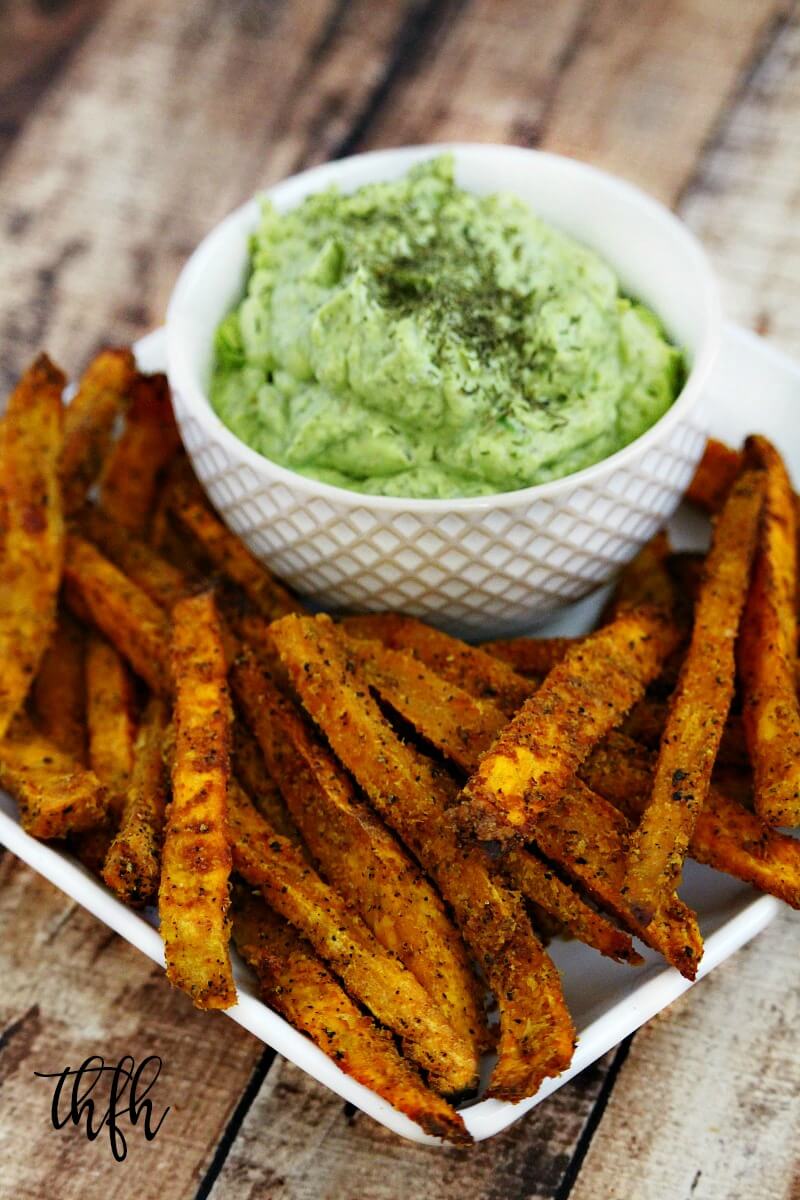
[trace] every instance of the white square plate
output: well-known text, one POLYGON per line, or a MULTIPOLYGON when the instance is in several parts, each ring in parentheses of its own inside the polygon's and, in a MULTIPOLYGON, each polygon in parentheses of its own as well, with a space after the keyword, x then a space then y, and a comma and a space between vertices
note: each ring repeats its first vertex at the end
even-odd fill
MULTIPOLYGON (((466 1126, 477 1141, 491 1137, 515 1121, 657 1013, 692 985, 645 948, 646 965, 637 969, 616 964, 578 943, 555 941, 551 948, 580 1037, 571 1068, 557 1079, 547 1081, 536 1095, 516 1105, 493 1100, 478 1101, 462 1111, 466 1126)), ((800 366, 747 331, 729 325, 706 401, 710 433, 736 445, 751 431, 763 432, 777 441, 795 478, 800 478, 800 435, 797 420, 800 409, 800 366)), ((164 964, 161 938, 148 918, 127 908, 69 856, 29 836, 19 827, 14 801, 0 791, 0 841, 51 882, 157 963, 164 964)), ((370 1090, 346 1076, 327 1056, 258 999, 246 972, 236 965, 239 1002, 227 1014, 286 1058, 394 1132, 418 1142, 436 1142, 370 1090)), ((688 862, 681 895, 697 911, 706 946, 698 977, 701 978, 766 926, 778 912, 779 902, 709 868, 688 862)), ((580 602, 538 631, 544 633, 578 634, 589 628, 606 594, 580 602)), ((706 523, 687 509, 681 509, 670 527, 677 549, 701 549, 707 536, 706 523)), ((163 331, 156 331, 136 346, 139 362, 145 370, 164 369, 163 331)))

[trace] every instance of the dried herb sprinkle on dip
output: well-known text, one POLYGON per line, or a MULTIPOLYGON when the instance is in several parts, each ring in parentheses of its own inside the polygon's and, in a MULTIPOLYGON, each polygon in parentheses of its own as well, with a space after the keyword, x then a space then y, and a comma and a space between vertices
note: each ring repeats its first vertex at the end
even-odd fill
POLYGON ((333 188, 307 198, 295 210, 280 216, 267 200, 251 244, 250 272, 243 300, 218 328, 211 396, 217 414, 240 439, 268 458, 302 474, 362 493, 426 498, 475 496, 514 490, 564 476, 609 456, 648 429, 672 404, 684 380, 684 362, 652 311, 622 293, 614 271, 597 255, 539 219, 523 201, 507 193, 479 197, 456 186, 450 155, 415 166, 400 180, 369 185, 348 196, 333 188))

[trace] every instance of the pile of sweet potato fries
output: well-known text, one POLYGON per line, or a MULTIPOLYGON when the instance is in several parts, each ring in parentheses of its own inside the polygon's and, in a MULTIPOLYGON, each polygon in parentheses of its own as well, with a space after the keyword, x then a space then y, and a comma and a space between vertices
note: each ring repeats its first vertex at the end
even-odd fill
POLYGON ((486 1095, 517 1102, 570 1064, 576 1036, 546 940, 561 933, 631 967, 642 962, 634 937, 693 979, 704 949, 696 917, 676 893, 686 855, 800 907, 800 843, 776 827, 800 825, 800 713, 797 696, 797 502, 779 452, 763 437, 749 437, 741 453, 711 442, 688 497, 714 516, 708 556, 674 554, 662 533, 624 570, 598 630, 581 639, 515 639, 474 647, 404 615, 314 616, 263 568, 213 512, 182 451, 164 377, 139 374, 129 350, 98 354, 68 405, 63 404, 64 375, 42 355, 21 378, 0 425, 0 783, 17 799, 22 826, 35 837, 58 840, 128 905, 157 904, 169 979, 202 1008, 227 1008, 237 1000, 228 942, 254 970, 263 999, 352 1074, 432 1133, 460 1143, 470 1140, 453 1102, 476 1095, 482 1055, 494 1052, 486 1095), (486 1018, 493 996, 498 1021, 486 1018))

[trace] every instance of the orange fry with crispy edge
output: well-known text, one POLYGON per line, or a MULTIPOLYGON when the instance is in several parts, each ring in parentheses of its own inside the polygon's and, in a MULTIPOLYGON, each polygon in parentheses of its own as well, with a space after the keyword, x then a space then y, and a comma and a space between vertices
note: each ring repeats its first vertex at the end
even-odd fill
POLYGON ((168 695, 171 689, 169 666, 169 623, 162 610, 139 588, 90 543, 71 533, 67 538, 64 569, 65 593, 68 603, 79 616, 85 615, 108 639, 151 688, 159 694, 168 695))
POLYGON ((64 529, 57 466, 62 444, 62 394, 65 376, 42 354, 23 375, 9 399, 7 410, 0 424, 0 739, 4 735, 26 698, 54 630, 64 551, 64 529))
POLYGON ((437 1093, 426 1087, 413 1067, 399 1054, 391 1034, 358 1008, 305 939, 257 898, 236 895, 233 934, 238 951, 257 975, 262 999, 308 1037, 346 1073, 374 1091, 430 1134, 461 1145, 472 1142, 458 1113, 437 1093))
POLYGON ((742 685, 742 708, 746 741, 754 774, 754 801, 757 812, 772 825, 800 826, 800 705, 796 688, 798 571, 797 566, 797 523, 794 497, 785 464, 775 447, 763 437, 750 437, 745 444, 745 460, 765 469, 766 483, 761 541, 756 556, 754 574, 743 618, 738 651, 739 669, 742 685))
POLYGON ((540 688, 509 723, 483 757, 463 790, 459 821, 483 838, 506 838, 533 835, 538 814, 550 807, 596 743, 625 716, 658 672, 675 639, 674 630, 658 611, 641 609, 622 613, 615 621, 588 636, 551 671, 540 688))
POLYGON ((257 612, 267 619, 272 620, 288 613, 302 610, 302 605, 269 572, 211 510, 207 505, 184 487, 178 487, 172 493, 170 500, 170 511, 181 527, 199 543, 205 555, 216 568, 241 588, 257 612))
POLYGON ((42 659, 33 687, 32 693, 37 726, 44 735, 78 763, 84 763, 86 759, 86 715, 84 665, 85 643, 84 630, 65 609, 60 609, 54 634, 42 659))
POLYGON ((643 546, 636 556, 624 566, 618 577, 613 596, 607 610, 607 619, 611 620, 625 611, 645 607, 658 609, 668 617, 672 616, 676 602, 676 594, 674 582, 667 568, 666 561, 671 549, 666 532, 662 530, 643 546))
POLYGON ((406 1054, 428 1072, 433 1086, 444 1092, 455 1093, 473 1087, 477 1081, 476 1062, 472 1051, 453 1030, 446 1015, 396 956, 384 949, 360 917, 333 888, 324 882, 291 843, 274 832, 235 780, 231 781, 229 797, 229 827, 236 871, 252 886, 258 887, 269 904, 300 931, 340 977, 348 991, 401 1038, 406 1054))
POLYGON ((106 513, 124 527, 135 533, 144 533, 156 495, 158 474, 178 451, 181 444, 173 413, 168 382, 163 374, 146 375, 137 374, 132 382, 124 429, 107 456, 100 483, 100 503, 106 513))
POLYGON ((33 836, 42 839, 53 839, 93 829, 102 824, 106 817, 107 799, 105 790, 95 775, 62 751, 36 730, 24 716, 16 718, 6 736, 0 743, 0 784, 17 800, 22 827, 33 836))
MULTIPOLYGON (((488 701, 474 698, 452 684, 443 680, 411 655, 389 649, 380 643, 348 638, 341 634, 346 650, 377 694, 421 735, 466 772, 474 770, 482 753, 490 746, 507 721, 503 713, 488 701)), ((505 873, 522 893, 568 929, 572 935, 611 957, 634 964, 642 961, 634 950, 628 935, 617 930, 602 916, 594 912, 573 889, 555 876, 553 870, 525 851, 503 856, 502 866, 505 873)), ((559 862, 559 855, 554 843, 551 858, 559 862)))
MULTIPOLYGON (((269 771, 258 742, 242 719, 234 721, 232 761, 234 774, 255 805, 276 832, 289 840, 305 852, 301 835, 291 816, 278 786, 269 771)), ((237 674, 233 669, 229 675, 229 681, 235 693, 237 686, 237 674)))
POLYGON ((555 666, 562 661, 568 651, 583 638, 567 637, 516 637, 482 643, 481 649, 507 664, 512 670, 525 677, 541 680, 555 666))
POLYGON ((739 451, 732 449, 715 439, 710 438, 707 443, 700 463, 686 493, 687 500, 708 512, 715 513, 720 509, 742 465, 742 457, 739 451))
MULTIPOLYGON (((699 814, 689 845, 689 853, 692 858, 777 897, 795 908, 800 908, 800 840, 774 830, 759 816, 743 807, 723 786, 712 783, 703 809, 699 814)), ((652 788, 654 763, 652 755, 623 735, 614 733, 593 754, 580 772, 589 786, 623 810, 631 820, 638 820, 652 788)), ((653 927, 652 923, 647 929, 648 935, 653 927)))
POLYGON ((705 801, 735 686, 734 646, 746 597, 763 499, 763 480, 759 472, 745 471, 737 478, 717 519, 707 560, 703 583, 696 604, 692 637, 672 700, 662 739, 650 798, 631 840, 626 884, 633 913, 645 925, 677 886, 697 817, 705 801))
POLYGON ((465 1045, 472 1045, 477 1073, 479 1048, 487 1043, 482 996, 459 934, 451 923, 437 893, 384 824, 358 796, 347 774, 308 726, 291 701, 285 699, 248 653, 241 656, 231 671, 233 691, 264 752, 271 774, 278 782, 294 820, 325 878, 355 907, 380 943, 399 957, 438 1004, 465 1045))
POLYGON ((227 825, 229 812, 231 711, 226 679, 227 669, 219 620, 211 591, 178 602, 172 613, 172 660, 175 694, 174 716, 175 746, 172 764, 172 799, 167 812, 159 893, 159 911, 169 981, 191 997, 197 1008, 228 1008, 237 1001, 229 954, 229 880, 232 862, 227 825))
POLYGON ((391 825, 437 882, 471 951, 482 967, 498 1000, 500 1016, 498 1059, 489 1084, 490 1096, 516 1101, 534 1093, 545 1078, 560 1073, 570 1062, 574 1044, 574 1029, 563 998, 558 973, 532 929, 519 897, 496 879, 489 857, 477 846, 462 844, 444 813, 458 793, 450 777, 397 736, 370 695, 367 684, 346 652, 330 619, 289 616, 274 624, 273 633, 277 647, 303 705, 326 735, 339 760, 354 775, 380 814, 391 825))
POLYGON ((196 580, 188 578, 185 573, 161 556, 144 541, 118 523, 97 507, 89 505, 80 513, 77 524, 82 534, 109 560, 158 606, 169 610, 195 586, 196 580))
POLYGON ((89 365, 81 380, 76 394, 64 412, 64 436, 59 468, 65 512, 72 515, 84 502, 89 489, 99 475, 111 444, 114 424, 126 407, 128 396, 135 374, 135 361, 128 347, 102 350, 89 365))
POLYGON ((153 695, 148 702, 136 740, 131 778, 125 797, 118 830, 108 850, 102 872, 104 882, 125 902, 134 906, 145 904, 157 893, 160 875, 161 848, 166 800, 166 776, 163 755, 163 744, 169 720, 169 712, 165 701, 153 695))
POLYGON ((501 858, 502 867, 512 886, 552 916, 574 937, 609 958, 632 965, 639 965, 644 961, 634 948, 629 935, 615 927, 606 917, 592 909, 573 888, 559 877, 553 866, 545 863, 536 855, 526 850, 511 848, 501 858))
POLYGON ((344 618, 341 623, 349 636, 379 640, 391 649, 409 652, 443 678, 478 698, 490 701, 510 716, 518 710, 534 689, 530 681, 516 674, 513 669, 479 647, 474 647, 424 623, 418 619, 394 613, 382 613, 344 618))
POLYGON ((117 820, 121 814, 133 767, 136 736, 133 682, 125 664, 113 646, 97 633, 93 632, 88 636, 85 662, 86 678, 86 706, 90 766, 109 792, 110 811, 117 820))

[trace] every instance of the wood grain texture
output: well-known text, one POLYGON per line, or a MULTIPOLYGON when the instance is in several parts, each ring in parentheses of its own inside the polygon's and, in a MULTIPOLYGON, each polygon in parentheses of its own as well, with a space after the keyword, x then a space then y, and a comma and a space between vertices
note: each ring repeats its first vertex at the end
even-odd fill
POLYGON ((0 943, 3 947, 0 989, 0 1076, 0 1196, 40 1200, 47 1196, 65 1200, 105 1200, 121 1186, 123 1179, 135 1180, 136 1200, 182 1200, 195 1191, 240 1096, 262 1055, 263 1045, 223 1016, 195 1013, 189 1000, 166 985, 164 972, 12 856, 6 853, 0 865, 0 943), (83 1128, 52 1129, 49 1110, 56 1081, 35 1079, 33 1071, 50 1072, 76 1067, 94 1053, 114 1065, 127 1053, 138 1063, 149 1054, 160 1055, 165 1065, 152 1094, 157 1112, 168 1105, 171 1109, 155 1141, 147 1142, 138 1130, 125 1126, 129 1154, 123 1164, 113 1159, 105 1133, 90 1144, 83 1128))
POLYGON ((800 1194, 800 1160, 796 1133, 800 1125, 800 1062, 796 1033, 800 1016, 800 962, 796 953, 797 927, 788 909, 769 929, 637 1034, 569 1200, 720 1200, 792 1200, 800 1194))
POLYGON ((731 109, 720 123, 707 154, 683 200, 680 213, 701 237, 721 278, 727 314, 763 334, 796 357, 800 352, 800 307, 797 302, 800 269, 800 13, 796 2, 785 19, 773 22, 759 58, 731 109))
POLYGON ((613 1058, 613 1053, 556 1093, 548 1103, 533 1111, 518 1127, 467 1150, 424 1147, 402 1141, 361 1114, 354 1114, 343 1102, 291 1064, 281 1061, 271 1069, 209 1194, 210 1200, 225 1200, 232 1196, 257 1200, 398 1200, 402 1197, 423 1197, 427 1200, 459 1200, 464 1197, 498 1200, 523 1197, 527 1200, 546 1200, 555 1195, 569 1163, 572 1146, 577 1142, 591 1112, 613 1058))

